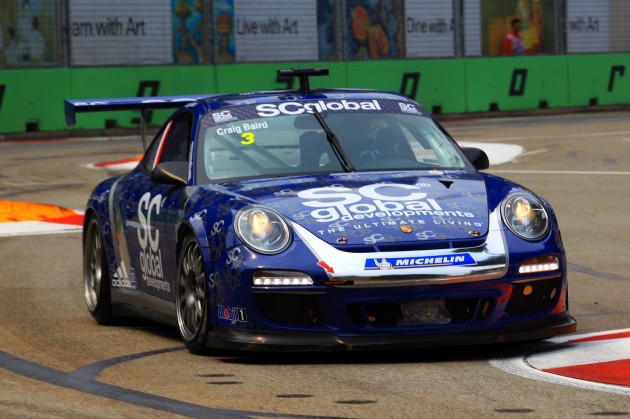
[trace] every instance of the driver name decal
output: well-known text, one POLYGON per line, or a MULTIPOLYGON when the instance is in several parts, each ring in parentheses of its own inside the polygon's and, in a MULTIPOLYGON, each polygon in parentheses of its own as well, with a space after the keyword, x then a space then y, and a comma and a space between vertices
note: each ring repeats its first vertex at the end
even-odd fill
POLYGON ((254 122, 238 124, 222 127, 216 128, 216 133, 219 135, 240 134, 249 131, 269 128, 268 121, 263 121, 261 122, 254 122))
POLYGON ((150 192, 146 192, 140 199, 138 205, 138 216, 140 225, 137 231, 139 244, 142 249, 139 254, 140 266, 144 282, 147 286, 170 292, 170 286, 168 282, 164 280, 161 251, 159 249, 159 242, 160 234, 159 230, 151 227, 151 221, 153 213, 159 215, 162 195, 158 194, 152 198, 150 192))

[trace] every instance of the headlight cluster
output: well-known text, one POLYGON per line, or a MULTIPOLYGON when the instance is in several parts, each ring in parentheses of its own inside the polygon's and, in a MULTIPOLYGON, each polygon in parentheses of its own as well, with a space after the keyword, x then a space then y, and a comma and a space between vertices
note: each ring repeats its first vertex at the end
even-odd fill
POLYGON ((503 219, 508 228, 516 235, 526 240, 536 240, 540 239, 547 234, 549 227, 549 218, 547 213, 541 202, 533 196, 524 194, 517 194, 506 197, 502 205, 502 211, 503 219))
POLYGON ((556 271, 560 269, 560 261, 558 257, 551 255, 545 256, 539 256, 527 259, 523 262, 519 268, 519 274, 527 274, 547 272, 556 271))
POLYGON ((280 215, 268 209, 259 207, 249 207, 238 212, 236 216, 235 229, 237 235, 242 242, 253 250, 260 253, 267 254, 271 254, 280 253, 288 247, 291 239, 291 234, 288 226, 280 215))

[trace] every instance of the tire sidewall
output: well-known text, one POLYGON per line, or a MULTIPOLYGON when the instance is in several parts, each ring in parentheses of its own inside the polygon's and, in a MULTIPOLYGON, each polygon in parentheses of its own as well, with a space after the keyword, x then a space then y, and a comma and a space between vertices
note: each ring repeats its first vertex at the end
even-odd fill
POLYGON ((180 303, 179 298, 179 292, 181 275, 183 260, 188 248, 192 245, 200 246, 195 237, 189 235, 184 239, 178 259, 175 289, 175 295, 178 325, 181 337, 189 351, 194 354, 202 354, 207 352, 207 336, 210 329, 209 311, 209 288, 205 269, 202 264, 203 273, 205 284, 205 293, 203 305, 203 313, 200 325, 194 336, 189 341, 185 338, 179 325, 180 321, 179 307, 180 303))
POLYGON ((86 240, 84 244, 83 255, 83 272, 84 290, 87 282, 89 258, 87 246, 91 245, 91 240, 99 240, 101 253, 101 279, 98 292, 97 303, 92 311, 86 303, 88 310, 94 319, 100 324, 111 324, 113 321, 113 315, 112 308, 109 269, 107 261, 107 254, 101 227, 96 216, 92 213, 86 225, 86 240), (96 235, 96 237, 91 236, 96 235))

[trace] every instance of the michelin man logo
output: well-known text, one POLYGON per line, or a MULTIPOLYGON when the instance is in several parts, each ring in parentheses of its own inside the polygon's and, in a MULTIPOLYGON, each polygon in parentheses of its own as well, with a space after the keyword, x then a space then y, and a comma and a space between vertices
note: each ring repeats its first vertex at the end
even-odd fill
POLYGON ((374 259, 374 264, 381 270, 389 270, 393 269, 393 265, 385 258, 381 258, 383 259, 379 262, 377 259, 374 259))

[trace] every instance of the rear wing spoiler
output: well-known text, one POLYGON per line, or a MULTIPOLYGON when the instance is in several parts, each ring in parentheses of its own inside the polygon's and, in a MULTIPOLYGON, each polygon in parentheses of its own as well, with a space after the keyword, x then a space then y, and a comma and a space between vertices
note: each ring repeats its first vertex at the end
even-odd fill
POLYGON ((143 97, 121 98, 90 99, 74 100, 65 100, 64 103, 66 122, 68 126, 72 126, 76 124, 76 113, 93 112, 135 110, 142 111, 162 109, 175 109, 191 103, 210 98, 220 95, 193 95, 191 96, 165 96, 143 97))
POLYGON ((142 140, 146 149, 146 112, 150 110, 167 109, 175 109, 195 102, 214 97, 220 95, 217 94, 213 95, 165 96, 121 98, 86 99, 78 100, 65 100, 64 105, 66 124, 70 126, 76 125, 76 113, 112 111, 126 111, 133 110, 141 112, 141 130, 142 140))

